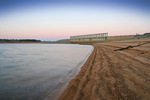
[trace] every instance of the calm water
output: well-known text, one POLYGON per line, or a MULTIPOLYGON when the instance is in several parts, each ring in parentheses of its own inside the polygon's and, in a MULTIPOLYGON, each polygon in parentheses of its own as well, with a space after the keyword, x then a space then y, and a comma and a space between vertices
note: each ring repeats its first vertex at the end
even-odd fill
POLYGON ((62 45, 56 44, 0 44, 0 100, 39 100, 43 99, 49 95, 49 98, 58 96, 59 92, 63 89, 60 88, 65 87, 69 79, 73 78, 81 66, 85 61, 91 52, 92 52, 93 48, 92 46, 82 45, 74 45, 60 44, 62 45))

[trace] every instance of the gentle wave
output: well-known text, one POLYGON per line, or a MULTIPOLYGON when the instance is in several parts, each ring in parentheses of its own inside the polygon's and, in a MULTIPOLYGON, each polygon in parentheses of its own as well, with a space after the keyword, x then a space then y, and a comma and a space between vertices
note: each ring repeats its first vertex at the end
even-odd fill
POLYGON ((71 79, 75 76, 90 54, 92 52, 93 48, 92 46, 84 45, 77 45, 61 44, 63 45, 57 44, 0 44, 0 100, 14 100, 18 99, 25 100, 32 100, 34 99, 39 100, 43 99, 49 95, 49 98, 51 94, 53 97, 56 93, 60 95, 61 92, 65 87, 70 79, 71 79))

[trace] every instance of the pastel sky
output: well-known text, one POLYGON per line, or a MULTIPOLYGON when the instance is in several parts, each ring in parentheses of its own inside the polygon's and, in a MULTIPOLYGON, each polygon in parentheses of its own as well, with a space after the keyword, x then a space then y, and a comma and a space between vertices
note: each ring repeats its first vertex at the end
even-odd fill
POLYGON ((117 35, 130 35, 138 33, 142 34, 146 32, 150 32, 150 0, 0 0, 0 39, 32 39, 49 40, 66 39, 71 36, 78 35, 90 34, 107 32, 110 36, 117 35))

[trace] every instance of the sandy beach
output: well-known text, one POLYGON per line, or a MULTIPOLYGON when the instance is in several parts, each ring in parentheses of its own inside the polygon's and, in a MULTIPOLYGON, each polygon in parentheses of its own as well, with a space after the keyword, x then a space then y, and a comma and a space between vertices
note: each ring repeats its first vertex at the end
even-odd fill
POLYGON ((80 71, 76 77, 69 82, 69 84, 62 94, 59 98, 59 100, 142 100, 149 100, 150 96, 150 38, 143 38, 139 39, 136 39, 120 41, 103 43, 98 43, 93 45, 94 49, 92 53, 89 57, 85 64, 82 67, 80 71), (127 47, 129 46, 132 48, 122 49, 120 48, 125 48, 127 47))

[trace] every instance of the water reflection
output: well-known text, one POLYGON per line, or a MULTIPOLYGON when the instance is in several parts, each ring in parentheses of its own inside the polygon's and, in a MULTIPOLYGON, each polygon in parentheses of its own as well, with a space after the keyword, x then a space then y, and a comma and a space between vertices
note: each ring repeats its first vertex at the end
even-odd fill
POLYGON ((73 73, 77 71, 77 66, 81 65, 82 63, 92 50, 93 48, 92 46, 78 45, 72 45, 44 44, 0 44, 0 100, 14 100, 18 99, 25 100, 40 100, 42 99, 56 87, 64 78, 66 82, 68 78, 68 75, 74 75, 73 73), (72 73, 73 74, 68 74, 68 73, 72 73))

